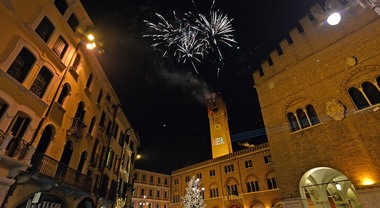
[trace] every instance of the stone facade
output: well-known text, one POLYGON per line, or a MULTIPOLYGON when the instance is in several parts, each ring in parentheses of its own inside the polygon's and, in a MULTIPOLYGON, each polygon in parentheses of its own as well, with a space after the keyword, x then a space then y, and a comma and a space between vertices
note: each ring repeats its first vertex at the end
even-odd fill
POLYGON ((127 199, 126 204, 130 207, 132 190, 130 175, 134 168, 134 160, 140 140, 120 107, 120 102, 95 55, 98 50, 88 51, 83 43, 88 43, 86 36, 93 24, 80 2, 75 0, 36 1, 17 1, 1 0, 0 5, 0 25, 2 29, 2 37, 0 41, 0 199, 1 207, 30 207, 40 205, 46 207, 92 207, 96 205, 113 206, 116 197, 127 199))
POLYGON ((132 201, 132 208, 138 208, 142 207, 145 208, 169 208, 170 200, 170 196, 171 176, 169 175, 155 172, 138 169, 135 169, 134 174, 134 189, 132 201))

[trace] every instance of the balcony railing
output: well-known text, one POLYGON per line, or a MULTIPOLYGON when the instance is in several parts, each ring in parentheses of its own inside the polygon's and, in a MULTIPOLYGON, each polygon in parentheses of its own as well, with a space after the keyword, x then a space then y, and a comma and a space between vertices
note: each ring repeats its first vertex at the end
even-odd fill
POLYGON ((73 121, 71 128, 68 131, 68 135, 72 135, 76 137, 79 139, 85 136, 85 130, 86 126, 82 121, 82 120, 78 118, 74 118, 73 121))
MULTIPOLYGON (((20 138, 16 137, 11 138, 5 149, 5 155, 16 159, 23 160, 27 154, 30 144, 24 140, 20 138)), ((3 132, 1 132, 0 135, 0 140, 1 138, 0 144, 5 141, 5 136, 3 132)))
POLYGON ((64 183, 76 187, 85 192, 89 193, 91 192, 92 180, 91 178, 86 176, 62 163, 59 162, 48 156, 41 154, 34 154, 32 160, 32 167, 30 168, 30 172, 35 172, 46 176, 52 178, 55 182, 60 183, 64 183))

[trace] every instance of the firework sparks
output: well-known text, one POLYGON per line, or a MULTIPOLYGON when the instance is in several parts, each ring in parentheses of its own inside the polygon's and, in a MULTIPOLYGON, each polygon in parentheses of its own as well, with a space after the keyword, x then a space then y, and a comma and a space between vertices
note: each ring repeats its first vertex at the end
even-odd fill
MULTIPOLYGON (((172 51, 174 56, 180 64, 190 61, 197 75, 198 71, 195 65, 201 63, 207 53, 217 52, 219 61, 223 62, 223 57, 219 45, 221 43, 231 47, 236 43, 233 34, 234 30, 231 23, 233 19, 229 19, 228 16, 218 11, 210 11, 210 15, 209 18, 202 14, 194 15, 190 12, 185 14, 182 18, 177 17, 174 11, 174 20, 172 24, 160 14, 156 13, 159 19, 158 23, 153 23, 149 21, 143 21, 153 30, 153 34, 144 35, 144 37, 150 37, 153 41, 152 48, 164 50, 163 57, 167 56, 168 52, 172 51)), ((215 0, 213 0, 211 8, 215 5, 215 0)), ((218 68, 217 76, 219 76, 220 68, 218 68)), ((195 2, 192 0, 192 1, 195 6, 195 2)))

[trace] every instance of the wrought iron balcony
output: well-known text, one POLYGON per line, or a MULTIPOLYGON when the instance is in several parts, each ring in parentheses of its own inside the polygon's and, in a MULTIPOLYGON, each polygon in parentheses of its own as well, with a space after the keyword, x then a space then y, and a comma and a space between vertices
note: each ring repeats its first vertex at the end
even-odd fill
POLYGON ((18 137, 13 137, 10 133, 7 137, 4 132, 0 131, 0 150, 5 151, 4 155, 8 156, 15 159, 22 160, 25 158, 28 152, 30 145, 29 143, 22 139, 18 137))
POLYGON ((41 174, 50 178, 56 183, 63 183, 79 189, 84 192, 90 193, 92 185, 92 178, 86 176, 62 163, 59 162, 48 156, 41 154, 35 154, 32 158, 32 166, 29 170, 29 172, 41 174))
POLYGON ((79 139, 85 136, 85 130, 86 126, 82 121, 82 119, 78 118, 74 118, 73 121, 71 128, 69 129, 67 133, 71 136, 71 135, 79 139))

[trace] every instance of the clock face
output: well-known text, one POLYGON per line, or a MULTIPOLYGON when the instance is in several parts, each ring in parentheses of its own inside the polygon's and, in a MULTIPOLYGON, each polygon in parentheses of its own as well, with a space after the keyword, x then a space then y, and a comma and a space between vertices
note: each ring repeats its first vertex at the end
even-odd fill
POLYGON ((221 124, 218 123, 214 125, 214 129, 217 130, 221 130, 221 124))

